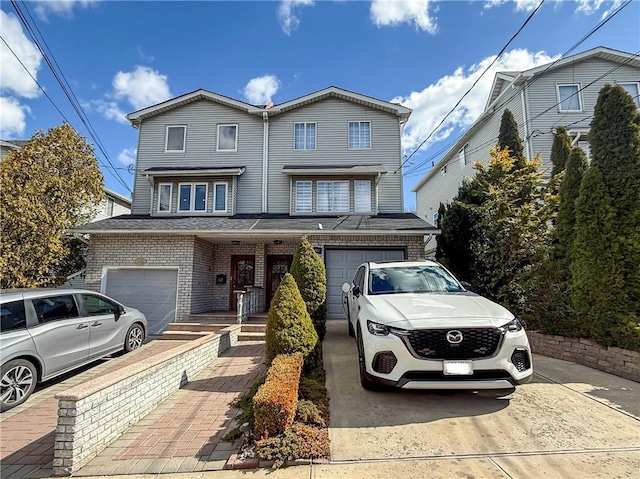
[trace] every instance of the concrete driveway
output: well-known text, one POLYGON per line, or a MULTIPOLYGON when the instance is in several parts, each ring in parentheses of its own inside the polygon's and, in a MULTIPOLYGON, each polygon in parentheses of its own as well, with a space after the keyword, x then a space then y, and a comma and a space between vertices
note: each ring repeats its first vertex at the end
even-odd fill
POLYGON ((359 475, 366 469, 393 476, 394 464, 411 460, 412 464, 428 463, 435 474, 438 465, 445 468, 441 477, 582 477, 637 477, 640 470, 640 384, 576 364, 539 356, 534 357, 535 374, 532 383, 522 386, 507 399, 492 399, 465 392, 390 391, 368 392, 359 385, 355 341, 348 336, 346 321, 329 321, 324 346, 324 357, 330 401, 330 431, 332 462, 352 466, 352 473, 359 475))

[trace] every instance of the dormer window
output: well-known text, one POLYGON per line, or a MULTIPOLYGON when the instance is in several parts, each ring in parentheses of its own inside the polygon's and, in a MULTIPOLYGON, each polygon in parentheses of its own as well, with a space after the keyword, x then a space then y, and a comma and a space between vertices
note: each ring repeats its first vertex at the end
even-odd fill
POLYGON ((181 126, 166 126, 166 132, 165 153, 174 152, 185 152, 186 134, 186 126, 181 125, 181 126))
POLYGON ((218 125, 217 146, 217 150, 220 152, 233 152, 237 151, 237 139, 238 125, 218 125))

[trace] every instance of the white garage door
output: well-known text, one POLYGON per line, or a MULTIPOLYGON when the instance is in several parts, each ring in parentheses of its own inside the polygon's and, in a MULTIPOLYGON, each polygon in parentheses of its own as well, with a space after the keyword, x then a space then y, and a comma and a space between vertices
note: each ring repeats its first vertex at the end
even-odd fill
POLYGON ((169 323, 175 321, 176 315, 177 281, 178 269, 108 269, 103 287, 103 293, 126 305, 138 309, 145 314, 148 321, 148 334, 159 335, 166 329, 169 323))
POLYGON ((327 274, 327 314, 329 319, 337 319, 346 317, 342 305, 342 285, 346 282, 350 283, 357 268, 362 262, 369 261, 400 260, 404 259, 404 250, 379 249, 373 250, 347 249, 329 249, 325 251, 325 258, 327 274))

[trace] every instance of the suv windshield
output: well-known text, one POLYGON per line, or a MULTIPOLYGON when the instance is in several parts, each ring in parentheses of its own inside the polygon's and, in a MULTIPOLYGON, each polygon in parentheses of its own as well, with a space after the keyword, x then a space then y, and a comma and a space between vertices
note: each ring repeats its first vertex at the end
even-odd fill
POLYGON ((459 292, 463 290, 455 279, 445 270, 441 267, 433 265, 427 265, 423 266, 409 266, 387 267, 370 270, 369 279, 369 293, 373 295, 378 294, 413 293, 432 293, 459 292))

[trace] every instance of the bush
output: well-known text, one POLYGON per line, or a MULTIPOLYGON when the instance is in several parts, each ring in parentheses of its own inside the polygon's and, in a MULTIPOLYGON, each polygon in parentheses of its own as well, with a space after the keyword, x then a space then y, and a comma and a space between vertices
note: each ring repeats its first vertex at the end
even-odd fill
POLYGON ((324 263, 322 259, 315 251, 305 236, 303 237, 294 257, 291 267, 291 273, 295 279, 301 294, 306 304, 307 309, 313 320, 313 323, 320 340, 323 341, 326 330, 326 272, 324 263))
POLYGON ((315 425, 323 427, 326 427, 326 423, 320 411, 316 405, 310 400, 303 399, 298 401, 298 403, 296 415, 296 419, 300 422, 304 424, 311 425, 315 425))
POLYGON ((307 459, 327 458, 330 457, 330 446, 328 430, 315 427, 304 424, 294 424, 293 429, 297 437, 299 457, 307 459))
POLYGON ((267 373, 267 378, 264 384, 260 386, 253 399, 253 405, 255 421, 255 436, 262 439, 282 433, 285 429, 293 424, 297 408, 299 383, 303 359, 300 353, 289 355, 280 355, 275 358, 267 373))
POLYGON ((297 460, 300 456, 300 448, 297 435, 292 428, 288 428, 282 434, 276 437, 269 438, 258 441, 256 445, 257 447, 256 452, 258 457, 265 460, 270 460, 274 461, 273 467, 277 469, 281 467, 288 461, 297 460))
POLYGON ((276 292, 266 319, 266 355, 268 365, 278 354, 290 354, 299 352, 306 356, 312 351, 318 341, 318 337, 292 274, 286 273, 276 292))

